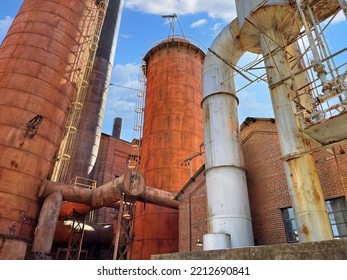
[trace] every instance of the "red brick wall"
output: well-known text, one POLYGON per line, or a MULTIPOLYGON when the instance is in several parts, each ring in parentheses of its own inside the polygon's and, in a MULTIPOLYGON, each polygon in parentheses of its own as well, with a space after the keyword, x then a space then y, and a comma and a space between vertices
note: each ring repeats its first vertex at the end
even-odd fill
MULTIPOLYGON (((247 175, 247 180, 255 240, 261 245, 282 243, 286 243, 285 230, 281 213, 281 209, 287 207, 291 207, 291 202, 281 159, 281 153, 275 123, 269 119, 259 119, 243 127, 241 134, 243 150, 247 175)), ((345 189, 340 179, 339 172, 343 175, 343 181, 347 183, 347 154, 341 154, 340 148, 335 148, 339 167, 338 169, 333 155, 324 150, 314 153, 314 156, 325 199, 339 197, 345 195, 345 189)))
POLYGON ((202 168, 201 171, 194 179, 191 179, 187 185, 187 188, 183 190, 185 192, 180 195, 179 214, 179 252, 190 251, 201 251, 203 248, 195 245, 198 240, 202 241, 203 234, 207 232, 206 214, 207 212, 206 193, 205 180, 204 170, 202 168))
POLYGON ((248 189, 251 211, 254 237, 256 244, 264 245, 269 244, 286 243, 286 237, 282 217, 281 208, 289 207, 291 204, 282 162, 280 149, 275 125, 272 121, 260 121, 252 122, 247 126, 243 126, 241 134, 243 151, 245 162, 248 189))
MULTIPOLYGON (((241 137, 244 157, 254 236, 255 241, 259 245, 266 245, 283 243, 287 243, 281 210, 282 208, 291 207, 291 202, 281 158, 281 153, 275 124, 273 119, 258 119, 249 119, 248 124, 244 123, 241 127, 241 137)), ((201 249, 194 246, 195 242, 198 237, 201 239, 203 234, 207 232, 206 223, 207 212, 206 207, 206 200, 205 179, 202 172, 194 182, 193 180, 184 188, 184 193, 180 194, 180 252, 199 250, 201 249), (199 211, 191 211, 191 216, 189 216, 189 196, 191 202, 196 201, 199 206, 199 211), (204 227, 194 228, 194 221, 204 221, 204 227), (194 194, 194 190, 198 187, 200 187, 198 191, 194 194)), ((338 169, 334 155, 326 151, 315 152, 314 155, 325 199, 329 199, 342 196, 346 196, 347 174, 347 144, 342 149, 339 147, 335 148, 335 153, 339 167, 338 169)))
MULTIPOLYGON (((100 186, 124 174, 129 171, 127 164, 127 160, 131 152, 131 145, 129 142, 119 139, 117 139, 109 135, 102 134, 99 151, 94 170, 93 175, 93 179, 97 181, 97 185, 100 186)), ((113 222, 113 209, 108 207, 104 207, 94 211, 95 222, 100 223, 104 223, 109 224, 113 222)))
POLYGON ((99 186, 105 183, 110 181, 116 177, 120 176, 129 171, 127 164, 127 160, 131 152, 131 145, 129 142, 119 139, 117 139, 109 135, 103 134, 102 133, 100 146, 97 158, 93 175, 99 186))
POLYGON ((331 151, 332 153, 325 151, 321 151, 315 154, 316 163, 325 199, 333 198, 342 196, 347 194, 347 189, 346 191, 347 183, 347 144, 341 147, 337 147, 331 151))

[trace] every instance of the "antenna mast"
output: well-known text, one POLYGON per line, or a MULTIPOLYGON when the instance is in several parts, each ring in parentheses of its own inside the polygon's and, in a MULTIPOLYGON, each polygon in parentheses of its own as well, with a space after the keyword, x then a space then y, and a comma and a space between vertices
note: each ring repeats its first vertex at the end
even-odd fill
POLYGON ((175 37, 175 24, 177 20, 179 26, 182 33, 183 38, 185 38, 183 31, 178 20, 178 18, 176 14, 175 13, 171 15, 162 15, 162 18, 167 19, 170 25, 170 29, 168 37, 175 37))

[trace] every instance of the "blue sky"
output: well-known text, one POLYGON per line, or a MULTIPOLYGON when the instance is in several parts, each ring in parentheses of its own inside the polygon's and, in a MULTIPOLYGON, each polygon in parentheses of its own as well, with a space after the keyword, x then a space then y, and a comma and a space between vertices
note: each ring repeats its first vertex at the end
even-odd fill
MULTIPOLYGON (((112 134, 113 118, 118 117, 123 117, 122 139, 131 141, 133 137, 133 131, 136 101, 136 91, 131 89, 139 88, 138 78, 140 71, 139 66, 145 53, 157 42, 168 37, 170 30, 170 25, 160 15, 177 13, 178 21, 175 26, 175 34, 181 34, 181 28, 184 34, 194 43, 199 44, 204 51, 209 47, 220 30, 236 16, 234 1, 223 0, 125 0, 122 15, 111 83, 120 86, 110 86, 106 108, 103 133, 112 134)), ((258 117, 273 117, 273 112, 267 85, 263 82, 257 82, 238 93, 240 101, 239 112, 240 124, 247 116, 258 117)), ((347 38, 346 33, 347 25, 341 13, 331 27, 333 31, 326 33, 332 53, 347 46, 347 38)), ((0 42, 2 41, 23 0, 0 0, 0 42)), ((239 65, 245 64, 257 57, 252 54, 246 54, 241 60, 239 65)), ((247 82, 243 79, 237 78, 236 83, 239 88, 247 82)), ((347 61, 346 56, 343 61, 347 61)))

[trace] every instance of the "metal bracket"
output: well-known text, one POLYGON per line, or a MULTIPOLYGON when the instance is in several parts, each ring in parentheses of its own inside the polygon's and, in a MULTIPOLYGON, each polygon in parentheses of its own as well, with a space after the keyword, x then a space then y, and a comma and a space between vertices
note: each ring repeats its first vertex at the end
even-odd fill
POLYGON ((36 134, 39 127, 43 119, 43 116, 41 115, 36 115, 35 117, 28 122, 26 126, 27 126, 27 130, 25 134, 25 136, 27 136, 31 138, 36 134))

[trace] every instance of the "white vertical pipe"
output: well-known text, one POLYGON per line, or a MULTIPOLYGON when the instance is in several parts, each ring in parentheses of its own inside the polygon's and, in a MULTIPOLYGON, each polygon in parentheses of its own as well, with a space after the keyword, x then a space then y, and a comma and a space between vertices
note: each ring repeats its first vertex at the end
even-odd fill
MULTIPOLYGON (((203 100, 202 105, 204 113, 205 158, 208 213, 208 237, 204 238, 204 248, 213 249, 215 244, 220 244, 220 234, 230 235, 231 247, 251 246, 254 244, 245 172, 239 132, 238 114, 237 110, 238 100, 235 94, 235 87, 233 78, 234 72, 230 64, 236 64, 239 59, 244 52, 240 47, 236 38, 238 34, 238 26, 236 19, 222 30, 212 44, 211 51, 207 53, 203 67, 203 100), (214 240, 215 236, 219 240, 214 240)), ((216 249, 221 249, 219 245, 216 249)))

